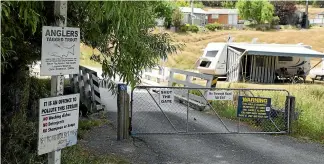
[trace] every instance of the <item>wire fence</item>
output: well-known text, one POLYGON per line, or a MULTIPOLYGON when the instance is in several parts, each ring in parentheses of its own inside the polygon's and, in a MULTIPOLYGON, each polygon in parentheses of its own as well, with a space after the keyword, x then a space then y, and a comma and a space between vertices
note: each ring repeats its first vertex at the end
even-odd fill
POLYGON ((289 91, 278 89, 242 89, 220 88, 198 88, 172 87, 138 86, 132 92, 131 99, 131 131, 132 135, 145 134, 203 134, 222 133, 226 134, 233 133, 287 133, 289 128, 289 113, 290 109, 289 96, 289 91))

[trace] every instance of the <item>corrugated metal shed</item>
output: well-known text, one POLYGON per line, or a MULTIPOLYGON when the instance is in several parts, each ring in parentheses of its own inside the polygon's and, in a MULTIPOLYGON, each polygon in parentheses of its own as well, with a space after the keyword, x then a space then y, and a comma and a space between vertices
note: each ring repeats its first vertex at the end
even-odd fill
POLYGON ((205 13, 210 14, 229 14, 227 15, 234 14, 238 14, 238 10, 236 9, 210 9, 205 13))
MULTIPOLYGON (((206 11, 200 8, 193 8, 193 12, 196 14, 206 14, 206 11)), ((179 7, 181 11, 181 12, 186 13, 191 13, 191 8, 189 7, 179 7)))
POLYGON ((272 44, 232 44, 234 45, 230 45, 230 47, 241 49, 247 51, 249 55, 255 55, 274 56, 298 56, 307 57, 322 58, 324 57, 324 53, 320 53, 320 52, 307 48, 302 45, 294 45, 272 44))

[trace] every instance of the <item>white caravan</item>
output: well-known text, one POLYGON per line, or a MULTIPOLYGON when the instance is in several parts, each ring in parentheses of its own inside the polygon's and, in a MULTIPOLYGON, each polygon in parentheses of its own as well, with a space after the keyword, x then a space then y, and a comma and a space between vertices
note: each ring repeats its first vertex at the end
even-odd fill
POLYGON ((229 74, 233 72, 237 75, 234 81, 242 80, 241 74, 246 77, 246 76, 255 78, 259 78, 259 80, 253 80, 260 82, 272 82, 278 76, 278 72, 283 72, 288 75, 294 75, 301 71, 307 75, 311 68, 310 61, 310 57, 319 57, 323 58, 324 54, 311 50, 311 47, 303 44, 263 44, 241 43, 209 43, 205 49, 201 58, 196 63, 197 68, 200 73, 216 75, 215 76, 228 78, 229 74), (263 79, 268 79, 265 81, 261 80, 263 79))

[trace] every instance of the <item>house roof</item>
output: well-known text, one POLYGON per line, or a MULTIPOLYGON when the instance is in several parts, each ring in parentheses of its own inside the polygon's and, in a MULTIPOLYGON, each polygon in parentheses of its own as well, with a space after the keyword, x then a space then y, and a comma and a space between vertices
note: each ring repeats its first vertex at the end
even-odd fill
MULTIPOLYGON (((193 8, 193 12, 199 14, 206 14, 206 11, 200 8, 193 8)), ((191 8, 189 7, 179 7, 181 11, 182 12, 187 13, 191 13, 191 8)))
POLYGON ((210 14, 238 14, 238 9, 210 9, 205 13, 210 14))
POLYGON ((242 49, 248 52, 249 55, 256 55, 275 56, 296 56, 309 57, 320 58, 324 58, 324 53, 319 52, 308 48, 304 45, 295 45, 275 44, 237 44, 233 43, 235 44, 231 44, 228 46, 235 48, 242 49))

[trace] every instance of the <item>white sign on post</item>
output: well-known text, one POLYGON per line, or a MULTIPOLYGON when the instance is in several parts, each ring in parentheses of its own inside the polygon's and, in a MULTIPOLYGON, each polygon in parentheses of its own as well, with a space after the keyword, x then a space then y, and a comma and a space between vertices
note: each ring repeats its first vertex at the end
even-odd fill
POLYGON ((162 89, 160 91, 160 104, 169 104, 173 103, 174 99, 174 95, 172 90, 168 90, 162 89))
POLYGON ((38 147, 38 155, 40 155, 62 149, 62 148, 74 145, 77 143, 77 133, 79 117, 79 102, 80 94, 73 94, 69 95, 54 97, 40 99, 39 110, 39 124, 38 147))
POLYGON ((207 100, 229 100, 233 101, 233 91, 219 90, 215 90, 217 91, 208 91, 207 94, 207 100))
POLYGON ((41 60, 41 64, 40 75, 43 76, 68 75, 67 74, 79 74, 80 50, 80 28, 62 27, 43 26, 42 31, 42 43, 41 60))

